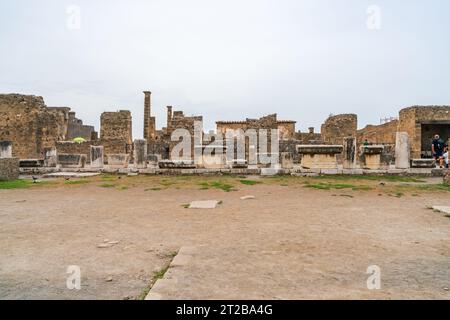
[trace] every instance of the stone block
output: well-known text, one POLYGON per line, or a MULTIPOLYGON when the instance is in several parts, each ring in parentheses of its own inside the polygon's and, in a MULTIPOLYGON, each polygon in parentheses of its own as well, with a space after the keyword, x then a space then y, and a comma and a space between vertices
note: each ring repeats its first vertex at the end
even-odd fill
POLYGON ((404 132, 397 132, 396 134, 395 157, 395 167, 398 169, 406 169, 410 168, 410 146, 409 137, 408 133, 404 132))
POLYGON ((107 156, 107 160, 108 164, 110 167, 121 168, 128 168, 130 158, 129 154, 108 154, 107 156))
POLYGON ((145 169, 147 166, 147 140, 143 139, 138 139, 134 141, 134 164, 136 168, 141 169, 145 169))
POLYGON ((71 168, 84 168, 87 160, 87 155, 85 154, 58 154, 57 156, 58 160, 58 164, 62 167, 71 168))
POLYGON ((49 148, 45 148, 44 151, 44 166, 47 167, 56 167, 58 163, 57 150, 55 147, 51 147, 49 148))
POLYGON ((434 168, 436 167, 436 163, 434 159, 412 159, 411 162, 411 167, 414 168, 434 168))
POLYGON ((356 138, 352 137, 347 137, 349 138, 344 138, 343 160, 343 168, 346 169, 355 169, 357 165, 357 145, 356 138))
POLYGON ((104 164, 104 147, 102 146, 91 146, 90 148, 90 152, 91 168, 103 168, 104 164))
POLYGON ((12 142, 8 141, 0 141, 0 158, 12 158, 12 142))
POLYGON ((0 181, 2 180, 4 181, 15 180, 19 178, 19 159, 17 158, 0 158, 0 181))
POLYGON ((281 167, 284 169, 293 169, 294 165, 294 157, 292 153, 290 152, 282 152, 281 155, 281 167))

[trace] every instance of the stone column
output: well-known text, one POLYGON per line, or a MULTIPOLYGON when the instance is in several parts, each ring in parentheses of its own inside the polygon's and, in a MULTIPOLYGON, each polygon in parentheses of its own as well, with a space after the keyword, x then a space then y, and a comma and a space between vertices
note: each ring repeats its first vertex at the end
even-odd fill
POLYGON ((147 168, 147 140, 143 139, 136 139, 134 142, 134 161, 135 167, 139 169, 143 169, 147 168))
POLYGON ((104 164, 104 147, 102 146, 91 146, 90 148, 90 152, 91 168, 99 168, 97 169, 103 168, 104 164))
POLYGON ((165 127, 169 128, 170 126, 170 125, 172 118, 172 111, 173 113, 172 108, 173 110, 172 106, 167 106, 167 126, 165 127))
POLYGON ((0 158, 12 158, 12 142, 8 141, 0 141, 0 158))
POLYGON ((144 139, 148 139, 149 137, 149 128, 151 112, 151 92, 149 91, 144 91, 145 98, 144 103, 144 130, 143 135, 144 133, 144 139))
POLYGON ((352 137, 346 137, 348 138, 344 138, 344 149, 343 154, 344 158, 343 163, 343 168, 346 169, 355 169, 356 167, 357 160, 356 151, 357 149, 356 138, 352 137))
POLYGON ((406 169, 410 168, 410 148, 409 137, 408 133, 404 132, 397 132, 396 134, 395 157, 395 165, 397 169, 406 169))

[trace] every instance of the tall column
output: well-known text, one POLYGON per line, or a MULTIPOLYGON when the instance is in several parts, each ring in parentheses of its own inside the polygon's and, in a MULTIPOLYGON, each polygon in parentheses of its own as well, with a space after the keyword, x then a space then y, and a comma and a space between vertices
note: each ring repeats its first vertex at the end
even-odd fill
POLYGON ((145 98, 144 101, 144 128, 143 137, 144 139, 148 139, 149 137, 149 125, 151 113, 151 92, 149 91, 144 91, 145 98))
POLYGON ((167 106, 167 128, 169 128, 171 120, 172 120, 172 106, 167 106))

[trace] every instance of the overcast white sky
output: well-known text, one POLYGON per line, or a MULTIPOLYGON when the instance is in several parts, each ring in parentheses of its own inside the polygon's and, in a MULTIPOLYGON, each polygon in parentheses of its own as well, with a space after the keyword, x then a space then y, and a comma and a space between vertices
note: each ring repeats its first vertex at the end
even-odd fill
POLYGON ((132 111, 134 138, 142 137, 143 105, 143 90, 151 90, 153 94, 153 110, 159 128, 166 123, 166 105, 172 105, 188 114, 204 115, 205 130, 212 129, 216 120, 238 120, 277 112, 280 119, 298 120, 297 128, 303 130, 310 126, 318 127, 330 113, 358 113, 360 128, 369 123, 378 124, 380 117, 396 116, 400 108, 416 104, 450 104, 450 1, 446 0, 276 0, 192 0, 188 1, 154 0, 71 0, 1 0, 0 5, 0 92, 42 95, 49 106, 71 106, 86 123, 99 127, 100 112, 127 109, 132 111), (381 10, 381 30, 374 30, 367 27, 369 5, 377 5, 381 10), (74 14, 66 12, 69 5, 77 5, 81 10, 80 29, 74 29, 74 14))

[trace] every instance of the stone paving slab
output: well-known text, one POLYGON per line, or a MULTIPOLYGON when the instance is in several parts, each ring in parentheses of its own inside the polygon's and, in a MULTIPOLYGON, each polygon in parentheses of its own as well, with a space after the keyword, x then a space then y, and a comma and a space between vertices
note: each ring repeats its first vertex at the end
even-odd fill
POLYGON ((432 209, 446 214, 450 214, 450 206, 433 206, 432 209))
POLYGON ((219 202, 220 201, 214 200, 207 200, 205 201, 192 201, 189 206, 189 209, 212 209, 216 208, 219 202))
POLYGON ((57 172, 55 173, 46 174, 42 177, 47 178, 63 177, 66 178, 84 178, 96 176, 100 175, 100 173, 98 172, 57 172))

